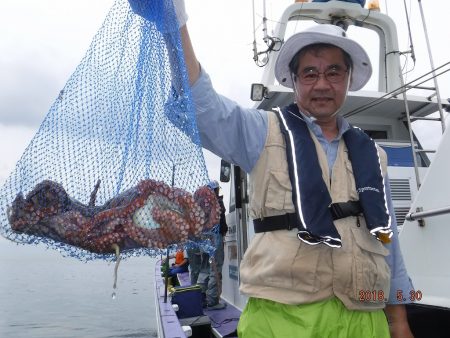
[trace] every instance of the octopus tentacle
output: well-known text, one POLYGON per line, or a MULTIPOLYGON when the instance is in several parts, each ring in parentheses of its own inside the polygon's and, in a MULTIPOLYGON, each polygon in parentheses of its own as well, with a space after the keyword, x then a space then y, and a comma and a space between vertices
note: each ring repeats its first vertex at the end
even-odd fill
POLYGON ((203 217, 207 220, 205 227, 209 229, 213 227, 214 225, 219 223, 220 217, 220 213, 221 211, 220 206, 214 192, 206 186, 201 186, 194 194, 194 198, 196 202, 200 207, 205 214, 203 217))
POLYGON ((114 253, 116 249, 125 250, 142 247, 149 248, 163 248, 170 244, 186 242, 189 238, 200 236, 205 229, 209 229, 219 222, 220 209, 215 193, 205 186, 198 189, 193 195, 179 188, 173 188, 163 182, 147 179, 140 182, 134 187, 114 197, 102 206, 84 205, 70 198, 60 184, 50 181, 42 181, 24 198, 21 192, 17 195, 8 211, 8 217, 12 231, 33 235, 47 237, 97 253, 114 253))

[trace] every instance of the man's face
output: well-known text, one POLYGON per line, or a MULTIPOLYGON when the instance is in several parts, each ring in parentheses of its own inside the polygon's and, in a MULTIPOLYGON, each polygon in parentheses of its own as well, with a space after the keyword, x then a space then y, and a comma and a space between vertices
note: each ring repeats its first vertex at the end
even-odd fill
POLYGON ((300 57, 296 78, 297 96, 297 103, 301 111, 308 113, 319 121, 326 121, 335 118, 335 112, 341 107, 345 100, 347 91, 348 78, 349 74, 344 61, 344 56, 342 50, 336 47, 331 46, 308 51, 300 57), (317 71, 319 74, 317 80, 312 83, 306 83, 317 77, 317 71), (336 74, 339 82, 331 82, 336 80, 336 74), (334 73, 335 69, 340 73, 334 73), (341 78, 342 73, 344 73, 342 79, 341 78))

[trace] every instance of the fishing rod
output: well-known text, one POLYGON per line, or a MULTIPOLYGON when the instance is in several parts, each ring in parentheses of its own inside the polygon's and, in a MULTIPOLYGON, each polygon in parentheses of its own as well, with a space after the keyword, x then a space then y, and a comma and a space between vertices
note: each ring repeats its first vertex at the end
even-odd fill
POLYGON ((362 112, 367 109, 371 108, 378 105, 391 98, 397 97, 398 95, 408 91, 409 90, 415 88, 420 85, 450 71, 450 68, 443 70, 436 74, 436 70, 437 71, 447 66, 450 66, 450 61, 438 67, 409 82, 393 90, 378 98, 363 105, 352 110, 344 115, 345 117, 349 117, 357 114, 362 112), (421 81, 414 85, 413 84, 431 74, 432 76, 421 81))

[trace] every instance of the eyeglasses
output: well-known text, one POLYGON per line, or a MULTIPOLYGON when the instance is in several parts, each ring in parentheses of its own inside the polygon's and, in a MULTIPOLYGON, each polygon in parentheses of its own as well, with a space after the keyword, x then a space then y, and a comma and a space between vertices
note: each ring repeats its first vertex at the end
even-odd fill
POLYGON ((304 69, 301 73, 297 74, 298 78, 301 84, 310 85, 316 83, 319 79, 322 74, 328 82, 333 83, 338 83, 343 81, 348 70, 343 68, 339 66, 332 66, 323 72, 319 72, 316 68, 308 68, 304 69))

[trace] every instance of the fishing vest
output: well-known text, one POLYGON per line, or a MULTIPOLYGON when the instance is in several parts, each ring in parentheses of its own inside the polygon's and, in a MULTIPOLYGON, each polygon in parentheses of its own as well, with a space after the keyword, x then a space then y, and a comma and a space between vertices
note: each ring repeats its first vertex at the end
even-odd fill
MULTIPOLYGON (((385 259, 389 251, 371 234, 366 224, 365 217, 349 216, 332 222, 343 244, 339 249, 326 245, 311 245, 299 240, 297 236, 297 229, 256 233, 245 254, 240 268, 241 292, 249 296, 267 299, 287 304, 300 304, 323 300, 336 296, 350 309, 368 310, 383 308, 389 294, 390 278, 390 271, 385 259)), ((268 112, 268 132, 265 146, 255 166, 250 174, 250 218, 255 219, 294 213, 296 212, 293 200, 293 191, 290 178, 285 139, 277 116, 272 112, 268 112)), ((339 142, 337 157, 330 177, 326 155, 316 137, 308 129, 317 157, 319 172, 330 198, 333 203, 359 200, 359 196, 356 186, 352 163, 349 158, 349 153, 343 138, 339 142)), ((385 175, 387 165, 385 153, 379 147, 380 163, 385 175)))
MULTIPOLYGON (((312 245, 323 243, 332 247, 341 247, 341 238, 333 223, 335 219, 351 215, 351 213, 345 213, 346 209, 335 211, 339 204, 333 203, 326 185, 322 177, 316 149, 308 128, 295 103, 276 112, 280 122, 280 128, 285 138, 290 181, 293 188, 292 196, 296 212, 295 223, 299 229, 298 236, 300 240, 312 245)), ((391 235, 390 220, 384 188, 384 181, 377 148, 374 141, 358 128, 354 127, 344 131, 343 138, 347 148, 347 152, 352 165, 356 187, 358 194, 358 201, 349 202, 358 205, 357 211, 352 214, 357 215, 362 212, 366 221, 367 227, 371 234, 377 236, 380 231, 391 235)))

